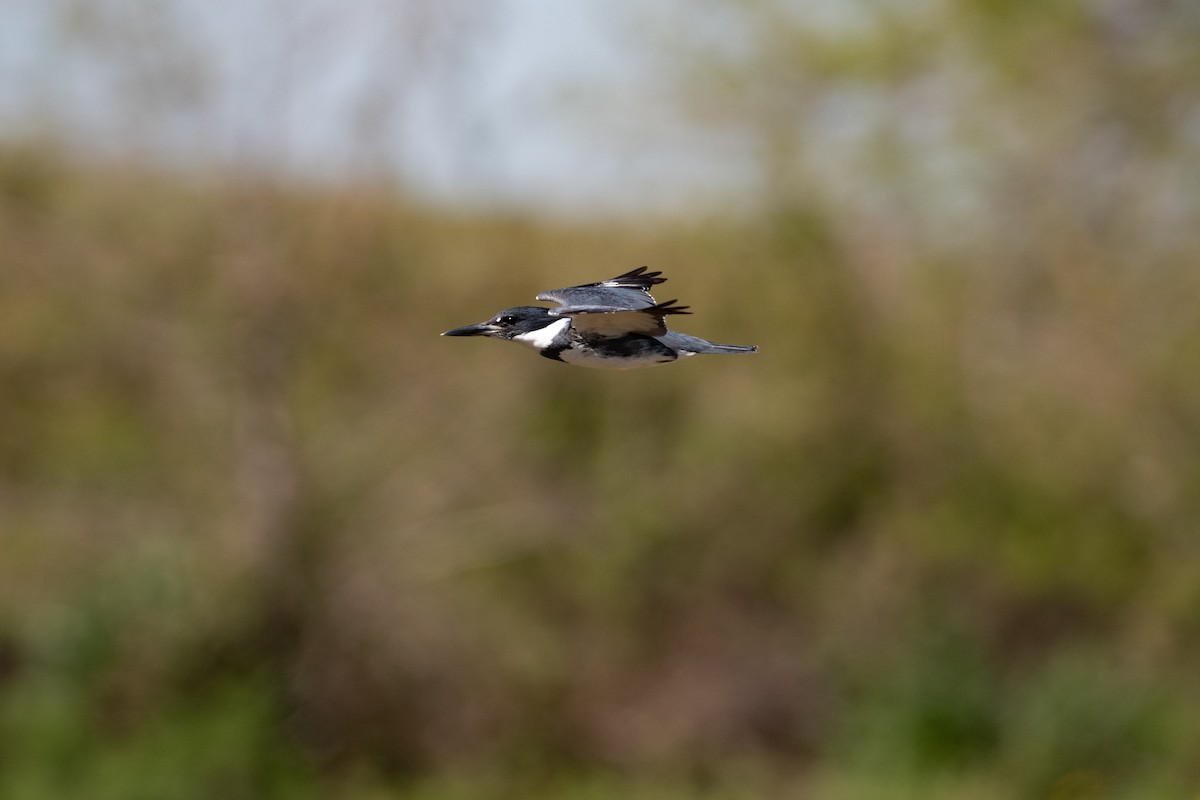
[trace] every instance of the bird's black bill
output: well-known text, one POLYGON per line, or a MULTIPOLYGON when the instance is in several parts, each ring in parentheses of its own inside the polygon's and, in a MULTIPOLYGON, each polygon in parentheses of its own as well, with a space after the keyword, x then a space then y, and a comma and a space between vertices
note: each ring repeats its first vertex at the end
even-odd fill
POLYGON ((471 325, 457 328, 445 332, 440 335, 444 336, 485 336, 491 334, 493 329, 485 323, 471 325))

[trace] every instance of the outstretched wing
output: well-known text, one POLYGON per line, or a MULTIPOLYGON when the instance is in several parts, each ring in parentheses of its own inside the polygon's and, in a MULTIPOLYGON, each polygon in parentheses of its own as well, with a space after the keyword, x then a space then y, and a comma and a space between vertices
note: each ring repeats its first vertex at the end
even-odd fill
MULTIPOLYGON (((647 267, 643 266, 606 281, 543 292, 537 295, 536 300, 557 303, 564 307, 575 307, 595 309, 604 308, 610 311, 621 310, 646 309, 655 306, 655 301, 650 292, 650 287, 665 282, 659 271, 647 272, 647 267)), ((564 309, 558 309, 555 313, 562 313, 564 309)))
POLYGON ((565 305, 551 311, 552 315, 570 318, 572 327, 585 337, 616 338, 631 334, 641 334, 651 336, 662 336, 668 332, 664 319, 666 315, 691 314, 687 306, 675 305, 676 299, 639 308, 624 308, 602 305, 565 305))

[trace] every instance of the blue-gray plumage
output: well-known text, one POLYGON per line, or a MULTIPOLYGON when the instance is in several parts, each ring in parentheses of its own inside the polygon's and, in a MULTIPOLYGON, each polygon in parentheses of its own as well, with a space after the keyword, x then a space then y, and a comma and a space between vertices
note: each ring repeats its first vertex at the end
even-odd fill
POLYGON ((665 282, 660 272, 647 272, 644 266, 632 271, 606 281, 544 292, 535 299, 559 304, 557 308, 525 306, 506 309, 485 322, 445 331, 444 336, 485 336, 516 341, 538 350, 544 357, 580 366, 623 369, 668 363, 695 354, 736 354, 757 352, 756 346, 724 345, 668 330, 665 317, 691 313, 686 306, 678 306, 675 300, 657 303, 649 292, 650 287, 665 282))

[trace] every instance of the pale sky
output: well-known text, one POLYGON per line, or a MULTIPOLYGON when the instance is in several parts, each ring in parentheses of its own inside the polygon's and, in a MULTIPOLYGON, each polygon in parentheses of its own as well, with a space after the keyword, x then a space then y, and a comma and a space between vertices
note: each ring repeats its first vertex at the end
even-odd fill
POLYGON ((51 136, 85 151, 150 157, 187 166, 212 160, 270 166, 305 175, 340 179, 349 169, 393 177, 402 188, 442 202, 523 206, 552 211, 625 210, 669 206, 738 180, 736 163, 700 163, 654 111, 653 55, 636 33, 646 6, 614 0, 500 0, 432 3, 361 0, 262 1, 217 5, 198 0, 163 0, 159 19, 145 17, 146 4, 123 0, 92 4, 53 0, 8 0, 0 36, 0 136, 51 136))

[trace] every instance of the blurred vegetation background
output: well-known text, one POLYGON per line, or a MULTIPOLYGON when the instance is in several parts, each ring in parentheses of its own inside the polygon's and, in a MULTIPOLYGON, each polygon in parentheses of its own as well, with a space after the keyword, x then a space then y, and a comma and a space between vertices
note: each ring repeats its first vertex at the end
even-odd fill
POLYGON ((541 109, 592 151, 587 192, 568 203, 505 200, 466 119, 448 146, 460 166, 433 192, 395 153, 427 94, 446 107, 493 68, 484 55, 507 6, 466 2, 249 3, 241 13, 178 0, 24 3, 39 37, 9 51, 0 172, 0 798, 842 798, 1196 798, 1200 774, 1200 5, 1166 0, 985 0, 811 4, 769 0, 613 5, 606 35, 626 48, 619 74, 572 63, 541 109), (696 308, 681 330, 761 347, 760 355, 616 374, 572 369, 496 343, 436 338, 547 288, 605 278, 644 263, 668 273, 670 292, 696 308), (315 84, 335 101, 329 119, 304 116, 315 84), (353 80, 329 78, 347 52, 365 60, 353 80), (310 126, 334 132, 306 157, 310 126))

